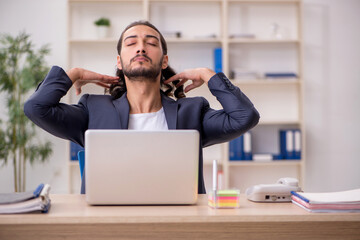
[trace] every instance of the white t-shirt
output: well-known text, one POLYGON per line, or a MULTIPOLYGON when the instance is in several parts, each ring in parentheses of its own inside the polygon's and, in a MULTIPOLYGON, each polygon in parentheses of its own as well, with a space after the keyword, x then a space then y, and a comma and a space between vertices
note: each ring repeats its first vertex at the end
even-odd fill
POLYGON ((137 130, 151 131, 154 130, 168 130, 168 126, 166 120, 164 111, 163 106, 159 111, 150 113, 130 114, 129 115, 129 120, 128 129, 137 130))

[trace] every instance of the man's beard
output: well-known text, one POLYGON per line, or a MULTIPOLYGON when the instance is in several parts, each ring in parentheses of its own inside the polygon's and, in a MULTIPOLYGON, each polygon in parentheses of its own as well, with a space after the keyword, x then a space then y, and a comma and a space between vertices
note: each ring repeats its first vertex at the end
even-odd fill
MULTIPOLYGON (((151 59, 144 55, 138 55, 134 57, 134 58, 130 60, 130 64, 124 66, 122 59, 121 60, 122 69, 124 74, 129 80, 134 81, 142 81, 145 79, 147 79, 152 82, 156 82, 156 79, 160 73, 162 69, 162 64, 163 56, 160 60, 158 64, 153 65, 153 64, 148 68, 138 67, 134 69, 131 69, 130 65, 133 60, 137 57, 141 56, 145 57, 152 63, 151 59)), ((139 64, 142 65, 142 63, 139 64)))

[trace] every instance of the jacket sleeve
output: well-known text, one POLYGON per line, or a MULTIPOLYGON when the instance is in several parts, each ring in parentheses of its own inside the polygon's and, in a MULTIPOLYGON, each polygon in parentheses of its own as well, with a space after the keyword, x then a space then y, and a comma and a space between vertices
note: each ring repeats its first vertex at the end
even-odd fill
POLYGON ((203 102, 203 125, 202 123, 203 131, 203 147, 231 140, 243 134, 255 126, 256 126, 259 121, 260 115, 246 95, 237 87, 233 85, 227 77, 222 73, 218 73, 209 80, 208 85, 211 92, 217 99, 224 109, 218 110, 211 109, 208 102, 204 99, 203 102))
POLYGON ((46 131, 58 137, 70 140, 83 146, 84 142, 84 133, 87 128, 88 122, 88 115, 86 107, 83 103, 86 103, 87 94, 86 96, 85 94, 77 105, 71 105, 60 103, 61 98, 66 94, 72 85, 72 82, 62 68, 55 66, 53 66, 46 77, 39 85, 35 92, 24 104, 24 112, 27 117, 37 125, 46 131))

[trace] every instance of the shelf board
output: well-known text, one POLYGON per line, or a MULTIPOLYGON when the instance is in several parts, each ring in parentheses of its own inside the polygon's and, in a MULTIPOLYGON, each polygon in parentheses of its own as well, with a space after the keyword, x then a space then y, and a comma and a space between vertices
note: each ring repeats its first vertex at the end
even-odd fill
POLYGON ((185 38, 167 38, 165 37, 166 42, 169 43, 221 43, 221 39, 219 38, 185 38))
MULTIPOLYGON (((221 39, 219 38, 165 38, 167 43, 221 43, 221 39)), ((69 42, 74 44, 77 43, 112 43, 116 44, 117 43, 119 39, 111 38, 107 38, 103 39, 70 39, 69 42)))
POLYGON ((216 2, 220 3, 223 1, 221 0, 150 0, 148 1, 152 3, 161 2, 181 2, 179 3, 186 2, 216 2))
POLYGON ((228 3, 250 3, 248 4, 257 3, 262 3, 275 4, 284 3, 282 4, 291 3, 301 3, 301 0, 228 0, 228 3))
POLYGON ((72 44, 77 43, 77 44, 82 43, 115 43, 115 45, 118 41, 118 39, 110 38, 105 38, 103 39, 70 39, 69 42, 70 43, 72 44))
POLYGON ((233 166, 235 167, 240 166, 247 166, 245 167, 252 166, 300 166, 302 161, 300 160, 277 160, 275 161, 264 162, 248 161, 229 161, 229 165, 230 167, 233 166))
POLYGON ((272 80, 264 79, 253 79, 245 80, 231 79, 231 82, 236 85, 289 85, 298 84, 302 81, 298 79, 270 79, 272 80))
POLYGON ((137 2, 141 3, 144 1, 142 0, 100 0, 102 1, 96 0, 68 0, 70 4, 71 3, 104 3, 108 2, 112 3, 121 2, 137 2))
POLYGON ((79 166, 79 162, 76 160, 69 160, 69 166, 72 167, 78 167, 79 166))
POLYGON ((229 43, 236 43, 253 44, 270 44, 279 43, 284 44, 282 43, 290 44, 288 43, 296 44, 300 43, 300 41, 296 39, 286 39, 282 40, 272 39, 260 39, 238 38, 229 38, 229 43))
POLYGON ((260 118, 259 125, 300 125, 301 123, 301 121, 299 120, 261 120, 260 118))
MULTIPOLYGON (((221 43, 223 39, 219 38, 202 38, 198 37, 200 38, 165 38, 167 43, 221 43)), ((263 43, 261 44, 268 43, 297 43, 300 41, 296 40, 267 40, 245 39, 229 39, 229 43, 250 43, 248 44, 254 43, 258 44, 263 43)), ((119 39, 113 38, 106 38, 104 39, 71 39, 70 38, 69 43, 117 43, 119 39)))
POLYGON ((213 164, 213 160, 217 160, 218 165, 222 165, 222 160, 218 158, 204 158, 203 161, 203 165, 208 166, 212 166, 213 164))

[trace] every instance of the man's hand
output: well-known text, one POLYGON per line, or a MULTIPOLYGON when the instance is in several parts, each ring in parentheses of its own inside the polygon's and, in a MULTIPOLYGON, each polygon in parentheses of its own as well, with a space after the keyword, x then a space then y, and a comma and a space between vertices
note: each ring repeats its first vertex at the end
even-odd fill
POLYGON ((189 80, 193 82, 184 89, 185 93, 188 92, 193 89, 201 86, 205 81, 207 84, 211 77, 215 75, 215 72, 210 69, 206 68, 195 68, 197 69, 192 69, 186 70, 173 76, 164 82, 166 84, 176 80, 180 80, 180 82, 175 86, 178 87, 182 85, 189 80))
POLYGON ((86 84, 90 83, 94 83, 100 86, 105 88, 109 88, 111 84, 119 82, 118 81, 119 77, 104 75, 80 68, 71 68, 67 73, 67 74, 73 83, 74 88, 75 86, 76 93, 78 96, 81 92, 81 87, 86 84))

